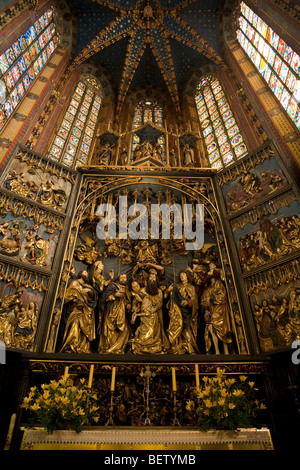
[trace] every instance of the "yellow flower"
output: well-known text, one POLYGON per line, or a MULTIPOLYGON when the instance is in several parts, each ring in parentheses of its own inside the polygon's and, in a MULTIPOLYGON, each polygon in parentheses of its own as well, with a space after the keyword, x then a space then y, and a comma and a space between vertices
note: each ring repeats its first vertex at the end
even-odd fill
POLYGON ((58 382, 57 382, 53 380, 51 380, 50 383, 51 388, 54 390, 55 390, 57 389, 59 385, 58 382))
POLYGON ((194 402, 192 400, 188 400, 187 405, 186 403, 186 408, 189 412, 190 411, 194 408, 194 402))
POLYGON ((230 402, 228 406, 230 410, 231 409, 234 409, 235 408, 235 404, 231 403, 230 402))
POLYGON ((40 409, 40 407, 38 403, 36 403, 32 405, 31 408, 31 409, 35 411, 36 410, 40 409))
POLYGON ((249 381, 248 383, 251 388, 253 388, 255 383, 256 382, 249 381))
POLYGON ((80 379, 80 383, 83 385, 85 382, 85 378, 81 378, 83 379, 80 379))
POLYGON ((204 399, 204 402, 207 408, 208 407, 209 408, 213 406, 213 405, 210 399, 206 399, 205 401, 204 399))
POLYGON ((240 376, 239 377, 241 382, 245 382, 247 380, 247 376, 242 375, 240 376))
POLYGON ((241 396, 245 394, 244 391, 240 390, 234 390, 232 393, 233 395, 237 397, 241 396))
POLYGON ((226 386, 228 386, 228 387, 234 384, 236 381, 233 377, 232 379, 226 379, 225 382, 226 386))
POLYGON ((227 390, 224 388, 223 387, 220 391, 220 393, 222 397, 226 397, 228 394, 227 390))
POLYGON ((90 410, 92 412, 94 412, 98 410, 100 408, 96 406, 92 406, 90 410))
POLYGON ((260 405, 260 409, 267 409, 267 408, 262 402, 260 405))
POLYGON ((70 401, 68 397, 61 397, 61 402, 64 404, 68 404, 70 401))
POLYGON ((224 406, 225 402, 225 398, 220 398, 222 399, 219 399, 218 403, 220 406, 224 406))
POLYGON ((49 398, 50 394, 49 390, 46 390, 45 392, 44 390, 43 399, 47 400, 49 398))
POLYGON ((82 416, 84 416, 85 413, 83 409, 81 408, 78 409, 78 414, 82 416))
POLYGON ((205 415, 209 416, 210 413, 209 410, 204 410, 203 414, 205 414, 205 415))

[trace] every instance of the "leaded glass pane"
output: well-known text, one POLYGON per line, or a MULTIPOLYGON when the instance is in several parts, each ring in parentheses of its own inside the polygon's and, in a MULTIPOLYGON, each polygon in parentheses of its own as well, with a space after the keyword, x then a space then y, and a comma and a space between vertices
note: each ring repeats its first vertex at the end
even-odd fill
POLYGON ((198 85, 195 100, 201 126, 210 164, 214 168, 221 169, 224 165, 228 165, 245 153, 247 150, 238 126, 233 116, 229 103, 218 79, 207 75, 198 85), (237 149, 235 153, 233 149, 237 149))
POLYGON ((88 157, 91 147, 97 120, 102 100, 102 91, 101 87, 93 77, 86 75, 78 83, 73 96, 70 101, 69 105, 56 136, 50 151, 50 158, 58 159, 68 166, 75 166, 79 163, 87 163, 88 157))
POLYGON ((239 28, 237 31, 237 38, 241 46, 245 51, 287 113, 298 129, 300 128, 300 106, 299 102, 300 94, 300 63, 298 54, 281 38, 257 15, 242 1, 240 9, 239 28))

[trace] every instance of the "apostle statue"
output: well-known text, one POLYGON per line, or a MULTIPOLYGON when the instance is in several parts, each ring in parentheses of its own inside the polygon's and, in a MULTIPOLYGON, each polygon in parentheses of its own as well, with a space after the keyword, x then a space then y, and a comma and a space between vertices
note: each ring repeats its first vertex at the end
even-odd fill
POLYGON ((104 147, 101 151, 99 157, 99 165, 107 166, 111 164, 112 162, 112 157, 113 157, 111 148, 109 144, 110 143, 106 143, 104 147))
POLYGON ((169 342, 164 330, 163 321, 163 313, 162 309, 163 305, 163 295, 162 291, 159 287, 159 283, 156 271, 152 270, 149 275, 146 287, 140 287, 138 283, 135 280, 132 285, 134 301, 140 305, 134 304, 133 314, 131 322, 134 324, 137 317, 141 320, 136 330, 132 342, 132 352, 135 354, 161 354, 167 352, 169 348, 169 342))
POLYGON ((127 316, 127 312, 130 308, 131 294, 128 288, 127 274, 120 274, 117 282, 111 282, 104 291, 102 298, 104 312, 100 335, 99 352, 104 353, 109 353, 124 354, 130 337, 130 331, 127 316))
POLYGON ((201 304, 204 311, 205 331, 204 335, 206 351, 207 353, 211 350, 212 342, 216 353, 216 354, 220 354, 219 345, 219 340, 222 342, 225 354, 229 354, 228 346, 232 341, 232 337, 230 328, 229 307, 226 293, 226 289, 221 279, 220 270, 212 268, 208 273, 206 280, 206 287, 201 297, 201 304))
POLYGON ((104 266, 103 261, 99 260, 94 263, 93 269, 92 280, 92 281, 94 288, 100 293, 102 293, 104 289, 109 283, 111 281, 114 274, 112 270, 108 273, 110 277, 110 279, 106 279, 104 275, 103 274, 104 266))
POLYGON ((191 167, 195 165, 194 158, 194 151, 192 147, 188 144, 185 144, 183 154, 184 152, 183 165, 185 167, 191 167))
POLYGON ((89 283, 87 270, 81 270, 78 275, 77 278, 70 283, 66 291, 64 303, 69 305, 70 313, 66 324, 61 352, 68 350, 78 353, 91 353, 91 342, 96 338, 94 310, 97 302, 97 294, 94 288, 89 283))
POLYGON ((128 153, 126 147, 123 147, 119 157, 119 165, 122 165, 123 166, 127 164, 128 157, 128 153))
POLYGON ((187 270, 181 270, 178 275, 177 283, 170 286, 167 290, 170 295, 169 310, 170 323, 167 331, 171 347, 171 352, 178 354, 188 353, 192 354, 199 353, 197 342, 198 305, 198 299, 195 287, 190 280, 190 276, 187 270))

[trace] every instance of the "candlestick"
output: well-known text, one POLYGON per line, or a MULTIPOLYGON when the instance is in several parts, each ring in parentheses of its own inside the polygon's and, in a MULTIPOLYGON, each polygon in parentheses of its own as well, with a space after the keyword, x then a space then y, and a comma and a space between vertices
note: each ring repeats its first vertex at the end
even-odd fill
POLYGON ((112 369, 111 384, 111 391, 114 391, 115 389, 115 383, 116 371, 116 367, 113 367, 112 369))
POLYGON ((172 367, 172 387, 173 391, 177 392, 175 391, 177 391, 176 376, 176 372, 174 367, 172 367))
POLYGON ((195 364, 195 374, 196 384, 196 388, 198 389, 200 388, 199 373, 199 365, 197 364, 195 364))
POLYGON ((69 374, 68 375, 69 368, 67 365, 65 368, 63 379, 66 380, 67 379, 69 374))
POLYGON ((16 413, 12 414, 8 431, 5 444, 4 450, 8 450, 10 447, 11 440, 13 432, 15 426, 16 418, 16 413))
POLYGON ((92 387, 92 383, 94 370, 94 366, 93 363, 90 367, 89 379, 88 383, 88 387, 90 388, 92 387))

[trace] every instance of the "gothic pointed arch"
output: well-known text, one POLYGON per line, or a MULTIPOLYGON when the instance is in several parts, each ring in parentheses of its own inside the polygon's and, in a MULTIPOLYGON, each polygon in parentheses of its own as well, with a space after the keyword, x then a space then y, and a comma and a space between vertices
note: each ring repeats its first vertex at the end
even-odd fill
POLYGON ((94 141, 95 131, 102 101, 104 95, 102 86, 99 80, 94 74, 90 73, 92 68, 83 69, 74 92, 69 101, 66 112, 64 114, 62 120, 49 148, 49 156, 50 158, 73 168, 81 163, 86 165, 91 155, 94 141))

